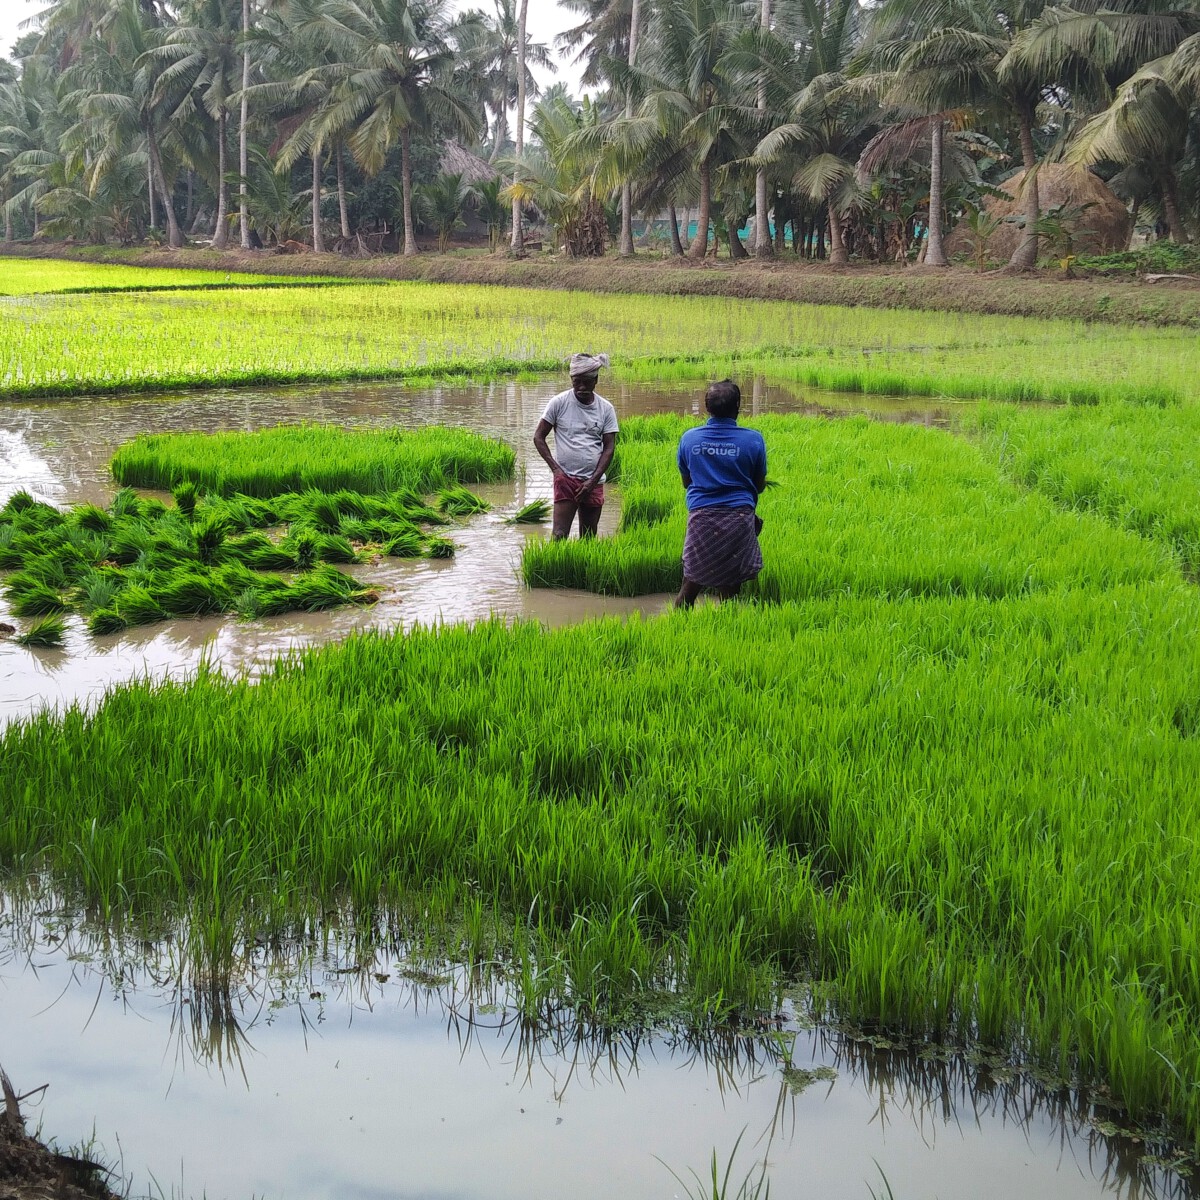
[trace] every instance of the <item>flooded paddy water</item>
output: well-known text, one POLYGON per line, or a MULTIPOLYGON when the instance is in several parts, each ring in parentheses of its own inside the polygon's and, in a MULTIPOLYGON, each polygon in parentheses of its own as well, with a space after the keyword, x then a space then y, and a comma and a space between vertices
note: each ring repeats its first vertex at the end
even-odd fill
MULTIPOLYGON (((289 970, 262 963, 215 1012, 204 995, 178 990, 164 947, 116 953, 44 912, 32 917, 0 902, 0 1061, 22 1091, 52 1084, 28 1115, 65 1144, 91 1135, 137 1194, 222 1197, 610 1198, 683 1196, 716 1155, 722 1173, 741 1134, 729 1196, 764 1164, 775 1196, 829 1198, 1184 1196, 1190 1187, 1105 1126, 1105 1110, 1071 1089, 1044 1085, 986 1061, 901 1050, 880 1039, 810 1027, 801 997, 753 1033, 719 1033, 700 1040, 672 1027, 635 1035, 580 1028, 569 1014, 533 1027, 521 1022, 506 997, 451 966, 444 973, 413 968, 402 945, 383 950, 372 965, 333 952, 289 970)), ((191 674, 203 658, 228 671, 253 672, 283 651, 340 638, 355 629, 501 617, 557 624, 603 613, 659 612, 667 596, 627 600, 524 588, 517 570, 523 541, 543 531, 503 524, 505 513, 551 492, 549 474, 530 447, 531 432, 556 381, 464 388, 316 387, 12 405, 0 409, 0 499, 20 487, 59 504, 111 499, 108 461, 117 446, 142 431, 248 429, 304 419, 359 426, 459 425, 508 440, 519 451, 516 483, 478 488, 496 509, 455 529, 456 559, 352 567, 384 593, 374 607, 241 623, 231 618, 178 621, 95 639, 74 623, 64 649, 33 651, 0 642, 0 722, 73 701, 91 703, 122 678, 191 674)), ((948 405, 793 392, 756 385, 746 410, 824 414, 866 411, 891 419, 945 423, 948 405)), ((699 389, 610 388, 619 414, 700 411, 699 389)), ((601 531, 616 528, 620 494, 615 488, 601 531)))

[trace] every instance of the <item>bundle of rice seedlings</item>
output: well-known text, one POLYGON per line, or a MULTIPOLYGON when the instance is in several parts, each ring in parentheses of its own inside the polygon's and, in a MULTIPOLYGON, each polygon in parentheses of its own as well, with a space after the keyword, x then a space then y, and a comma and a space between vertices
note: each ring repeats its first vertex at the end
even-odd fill
POLYGON ((453 516, 466 516, 489 511, 491 506, 485 501, 461 485, 452 485, 440 490, 438 494, 438 507, 441 512, 453 516))
POLYGON ((20 572, 9 577, 4 589, 13 613, 18 616, 39 616, 67 611, 68 606, 59 592, 42 579, 28 572, 20 572))
POLYGON ((366 498, 362 494, 345 489, 341 489, 330 494, 329 498, 336 506, 342 515, 361 516, 370 515, 371 507, 366 498))
POLYGON ((539 499, 527 503, 519 508, 516 512, 506 519, 506 523, 510 524, 533 523, 541 523, 547 520, 551 511, 551 503, 543 499, 539 499))
POLYGON ((420 557, 423 547, 423 539, 419 531, 411 530, 400 534, 386 541, 382 547, 383 554, 390 557, 409 558, 420 557))
POLYGON ((233 609, 240 620, 254 620, 264 615, 263 596, 262 591, 257 587, 246 587, 236 594, 233 599, 233 609))
POLYGON ((228 528, 222 516, 212 516, 194 524, 194 536, 196 555, 203 564, 213 565, 225 559, 224 545, 228 528))
POLYGON ((344 564, 355 563, 359 561, 359 557, 350 542, 346 537, 338 535, 330 535, 322 538, 320 553, 321 560, 328 563, 340 563, 344 564))
POLYGON ((226 536, 225 548, 227 555, 231 560, 250 565, 257 554, 274 549, 274 543, 265 534, 254 531, 235 536, 226 536))
POLYGON ((65 633, 65 621, 60 615, 46 617, 36 622, 25 632, 14 637, 14 642, 27 647, 61 647, 65 633))
POLYGON ((94 533, 103 533, 108 531, 113 523, 113 519, 110 513, 90 503, 86 503, 73 508, 71 515, 71 521, 78 529, 90 531, 94 533))
POLYGON ((293 608, 305 611, 317 611, 351 602, 369 602, 365 598, 368 594, 378 596, 360 587, 357 581, 327 565, 321 565, 293 581, 288 590, 293 608))
POLYGON ((296 606, 293 602, 291 587, 280 580, 274 580, 257 588, 257 616, 281 615, 294 610, 296 606))
POLYGON ((150 532, 134 521, 122 520, 114 531, 109 548, 108 558, 119 565, 131 565, 144 553, 152 549, 154 540, 150 532))
POLYGON ((300 570, 310 570, 318 562, 321 546, 321 541, 319 536, 308 530, 302 530, 284 541, 292 543, 289 548, 294 551, 296 564, 300 570))
POLYGON ((130 585, 121 590, 117 596, 113 607, 120 619, 130 626, 149 624, 165 619, 168 614, 148 588, 137 585, 130 585))
POLYGON ((140 517, 142 510, 142 501, 131 487, 123 487, 116 492, 110 507, 110 511, 114 517, 140 517))
POLYGON ((454 558, 456 547, 451 540, 440 537, 432 537, 427 541, 426 554, 429 558, 438 559, 454 558))
POLYGON ((111 607, 116 596, 122 585, 121 581, 111 570, 93 570, 81 580, 76 588, 73 603, 89 614, 101 609, 111 607))
POLYGON ((178 511, 190 520, 194 516, 198 495, 195 484, 189 481, 184 481, 174 488, 172 493, 178 511))
POLYGON ((304 513, 304 523, 312 526, 323 533, 336 533, 341 529, 342 513, 337 502, 333 496, 314 491, 304 493, 302 498, 304 513))
POLYGON ((120 632, 126 628, 126 623, 113 608, 103 608, 97 610, 90 615, 87 622, 89 632, 95 635, 102 635, 120 632))
POLYGON ((165 611, 173 615, 201 615, 221 612, 227 608, 230 597, 214 579, 194 571, 182 570, 174 573, 155 590, 155 597, 165 611))
POLYGON ((30 509, 37 503, 29 492, 22 489, 13 493, 0 511, 0 517, 10 519, 21 513, 30 509))
POLYGON ((280 544, 268 542, 268 546, 254 551, 248 556, 247 565, 257 570, 286 570, 298 568, 298 564, 296 555, 280 544))

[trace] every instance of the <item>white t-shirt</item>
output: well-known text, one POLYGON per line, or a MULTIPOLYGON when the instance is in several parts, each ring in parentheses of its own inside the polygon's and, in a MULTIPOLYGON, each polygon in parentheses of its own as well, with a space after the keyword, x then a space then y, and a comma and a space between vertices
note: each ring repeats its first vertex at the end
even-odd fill
POLYGON ((549 400, 542 418, 552 426, 554 435, 554 458, 568 475, 581 478, 590 477, 599 461, 605 434, 618 432, 618 422, 613 404, 596 394, 590 404, 581 404, 571 389, 560 393, 549 400))

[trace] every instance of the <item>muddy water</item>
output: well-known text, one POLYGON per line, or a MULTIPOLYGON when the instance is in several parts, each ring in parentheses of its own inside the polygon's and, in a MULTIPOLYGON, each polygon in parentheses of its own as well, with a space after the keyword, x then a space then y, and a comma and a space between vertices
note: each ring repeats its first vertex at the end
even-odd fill
MULTIPOLYGON (((453 530, 459 550, 454 560, 383 561, 350 569, 383 591, 378 606, 316 614, 291 614, 249 623, 223 618, 169 622, 99 638, 88 635, 81 620, 72 617, 66 645, 60 650, 29 650, 0 641, 0 723, 50 706, 94 702, 114 683, 143 675, 181 677, 193 672, 202 656, 228 672, 254 673, 282 651, 342 637, 355 629, 405 627, 418 623, 472 621, 494 614, 510 619, 534 619, 553 625, 597 615, 661 612, 669 597, 605 598, 582 592, 525 589, 519 577, 519 562, 525 538, 545 535, 542 528, 504 524, 505 515, 529 500, 551 496, 550 474, 529 441, 546 401, 562 384, 550 381, 463 388, 368 385, 209 392, 131 399, 0 405, 0 502, 20 488, 59 506, 87 501, 106 505, 114 492, 107 465, 116 447, 141 432, 244 429, 305 420, 367 427, 457 425, 508 441, 518 452, 517 478, 513 484, 476 488, 496 509, 453 530)), ((759 383, 745 397, 749 412, 793 411, 819 415, 869 408, 893 420, 944 421, 944 408, 926 403, 789 391, 759 383)), ((667 391, 625 386, 607 392, 621 416, 663 412, 698 413, 702 406, 696 387, 667 391)), ((612 488, 601 526, 602 535, 613 530, 619 517, 619 492, 612 488)), ((0 598, 0 621, 14 622, 0 598)))
POLYGON ((741 1134, 729 1197, 748 1173, 765 1167, 773 1196, 865 1200, 889 1186, 897 1200, 1187 1196, 1180 1180, 1139 1159, 1136 1144, 1100 1134, 1086 1099, 1067 1090, 1043 1090, 988 1065, 901 1053, 883 1042, 813 1029, 786 1003, 770 1031, 697 1040, 678 1030, 609 1036, 572 1025, 536 1030, 522 1025, 500 994, 472 988, 461 973, 431 980, 384 956, 361 974, 334 961, 244 987, 218 1015, 196 997, 162 987, 162 969, 86 963, 95 950, 44 936, 33 950, 1 927, 0 941, 22 948, 0 964, 3 1063, 21 1091, 51 1082, 44 1099, 27 1113, 64 1142, 94 1133, 100 1148, 133 1184, 133 1194, 311 1200, 329 1197, 460 1197, 464 1200, 612 1200, 683 1196, 686 1191, 670 1174, 707 1176, 714 1151, 723 1170, 741 1134))

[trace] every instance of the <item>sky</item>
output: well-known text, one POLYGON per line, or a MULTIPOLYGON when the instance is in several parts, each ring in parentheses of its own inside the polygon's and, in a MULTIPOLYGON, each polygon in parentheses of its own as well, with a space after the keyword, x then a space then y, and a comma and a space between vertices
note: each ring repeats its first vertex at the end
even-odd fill
MULTIPOLYGON (((574 14, 560 8, 555 0, 529 0, 528 26, 531 39, 553 45, 555 34, 575 22, 574 14)), ((21 21, 39 12, 46 6, 47 0, 0 0, 0 52, 7 56, 18 34, 21 21)), ((456 8, 474 7, 489 8, 489 0, 453 0, 456 8)))

